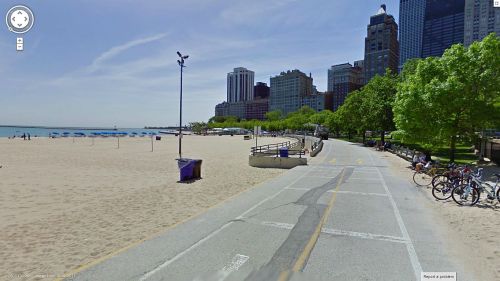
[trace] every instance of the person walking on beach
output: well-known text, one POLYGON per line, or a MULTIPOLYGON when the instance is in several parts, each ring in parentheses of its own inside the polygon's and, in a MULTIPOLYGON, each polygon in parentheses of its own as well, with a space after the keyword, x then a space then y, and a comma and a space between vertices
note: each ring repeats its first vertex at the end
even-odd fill
POLYGON ((28 133, 28 140, 31 140, 30 135, 30 133, 28 133))
POLYGON ((22 136, 24 141, 25 139, 26 141, 26 134, 24 132, 22 136))

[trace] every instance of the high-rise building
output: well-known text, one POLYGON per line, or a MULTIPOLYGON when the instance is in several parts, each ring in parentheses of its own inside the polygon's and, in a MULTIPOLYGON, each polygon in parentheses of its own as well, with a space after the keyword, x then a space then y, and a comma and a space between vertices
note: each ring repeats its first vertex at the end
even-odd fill
POLYGON ((399 61, 399 69, 400 71, 406 61, 413 58, 422 58, 422 42, 424 23, 426 3, 426 0, 400 0, 399 21, 399 42, 400 46, 399 61))
POLYGON ((465 7, 464 11, 465 15, 464 34, 464 45, 469 46, 474 41, 479 41, 494 31, 500 37, 500 8, 494 6, 494 0, 465 0, 465 7))
POLYGON ((242 67, 238 67, 240 68, 235 68, 233 72, 227 74, 227 102, 239 102, 253 100, 254 98, 254 72, 242 67))
POLYGON ((308 76, 304 73, 298 70, 289 71, 285 72, 281 72, 280 75, 270 78, 270 90, 269 109, 270 111, 279 110, 285 115, 297 110, 301 107, 303 97, 313 95, 313 81, 312 77, 308 76))
POLYGON ((365 83, 364 70, 364 60, 356 60, 358 61, 354 61, 354 67, 356 67, 360 68, 361 71, 360 76, 360 80, 361 84, 365 85, 363 84, 365 83))
POLYGON ((221 103, 216 105, 215 110, 215 116, 232 116, 236 117, 240 119, 246 119, 246 102, 239 102, 231 103, 227 102, 223 102, 221 103))
POLYGON ((323 93, 315 92, 317 93, 311 95, 303 96, 301 100, 301 107, 303 106, 307 106, 319 112, 325 109, 325 96, 323 93))
POLYGON ((457 43, 464 43, 464 12, 465 0, 427 0, 426 4, 422 42, 422 51, 421 55, 423 58, 433 56, 438 57, 442 55, 446 49, 457 43))
POLYGON ((251 101, 246 102, 246 110, 245 119, 248 120, 256 119, 257 120, 263 120, 265 119, 265 115, 269 110, 269 100, 268 98, 264 98, 262 99, 258 99, 251 101))
POLYGON ((270 88, 266 83, 262 82, 257 82, 255 86, 254 87, 254 99, 264 99, 269 98, 270 92, 270 88))
POLYGON ((370 23, 367 27, 367 36, 365 40, 364 74, 365 82, 366 83, 377 74, 384 75, 387 68, 396 73, 398 68, 399 60, 398 26, 393 16, 386 13, 386 5, 381 5, 381 6, 376 15, 370 17, 370 23))
POLYGON ((331 108, 325 108, 335 111, 343 104, 348 94, 362 87, 364 83, 363 74, 362 63, 359 61, 357 61, 354 67, 349 63, 340 64, 332 66, 328 71, 328 92, 333 93, 333 99, 332 103, 331 108))

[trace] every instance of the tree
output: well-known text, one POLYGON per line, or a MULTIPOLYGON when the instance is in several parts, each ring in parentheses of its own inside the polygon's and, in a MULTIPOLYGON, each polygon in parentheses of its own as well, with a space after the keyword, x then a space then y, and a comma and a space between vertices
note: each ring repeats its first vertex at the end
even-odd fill
POLYGON ((395 126, 393 118, 393 106, 397 91, 398 79, 397 75, 392 74, 388 68, 384 76, 377 75, 369 81, 370 82, 361 89, 363 100, 363 108, 365 116, 366 125, 372 130, 381 132, 381 141, 384 142, 385 131, 391 131, 395 129, 395 126))
POLYGON ((209 119, 208 123, 223 123, 227 121, 232 122, 239 122, 238 117, 234 116, 214 116, 209 119))
POLYGON ((341 105, 334 114, 336 116, 328 120, 331 127, 329 129, 336 129, 335 126, 339 126, 340 130, 347 132, 349 140, 351 138, 351 134, 363 132, 363 141, 364 143, 364 138, 367 127, 366 111, 364 107, 364 92, 357 90, 350 93, 347 97, 342 106, 341 105))
POLYGON ((327 121, 333 113, 332 111, 328 110, 323 110, 320 112, 318 112, 310 116, 309 121, 310 123, 322 125, 326 125, 327 121))
POLYGON ((454 161, 457 141, 458 137, 472 136, 475 132, 496 124, 500 115, 500 109, 494 105, 499 101, 500 89, 500 41, 494 34, 490 34, 481 42, 475 42, 468 48, 458 44, 446 50, 441 58, 429 58, 419 61, 414 69, 407 71, 399 86, 394 107, 395 122, 397 127, 406 139, 423 142, 435 146, 446 144, 450 146, 450 161, 454 161))
POLYGON ((302 129, 304 128, 305 124, 309 123, 309 119, 312 115, 316 113, 316 111, 311 108, 307 106, 303 106, 297 111, 289 113, 286 119, 285 120, 286 127, 289 129, 297 130, 302 129))
POLYGON ((282 117, 282 111, 280 110, 276 110, 268 112, 265 114, 266 120, 271 121, 276 121, 281 119, 282 117))
POLYGON ((207 123, 203 122, 193 122, 189 123, 191 128, 193 132, 193 133, 197 134, 201 134, 205 133, 208 128, 208 127, 207 123))
POLYGON ((332 112, 332 113, 328 115, 327 119, 325 122, 325 126, 338 137, 339 136, 342 129, 342 124, 340 120, 339 115, 337 112, 332 112))

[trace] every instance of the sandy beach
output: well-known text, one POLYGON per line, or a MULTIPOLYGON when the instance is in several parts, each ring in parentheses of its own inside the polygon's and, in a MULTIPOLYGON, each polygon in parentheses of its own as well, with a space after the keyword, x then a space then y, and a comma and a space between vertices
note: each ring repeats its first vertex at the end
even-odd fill
MULTIPOLYGON (((0 138, 0 248, 0 280, 51 280, 82 265, 114 252, 137 241, 151 237, 175 224, 187 219, 226 199, 269 179, 282 174, 285 170, 252 168, 248 164, 248 154, 255 141, 244 141, 242 136, 186 136, 183 140, 183 156, 203 159, 202 175, 203 179, 190 184, 178 183, 179 175, 177 164, 177 138, 170 136, 154 142, 155 151, 151 152, 150 138, 122 138, 118 150, 116 138, 96 139, 93 146, 90 138, 72 139, 56 139, 40 138, 27 141, 0 138)), ((259 138, 259 144, 275 143, 285 140, 278 138, 259 138)))
MULTIPOLYGON (((476 276, 480 276, 481 280, 489 280, 496 281, 500 280, 500 270, 498 266, 500 263, 500 220, 498 216, 500 211, 500 203, 497 201, 487 202, 485 193, 481 195, 481 200, 476 206, 470 207, 457 205, 452 199, 441 201, 436 200, 431 193, 431 188, 421 187, 414 187, 420 189, 427 199, 422 204, 434 211, 434 217, 444 225, 447 230, 445 234, 448 239, 446 247, 452 255, 461 257, 464 262, 463 266, 468 270, 474 272, 476 276)), ((388 152, 381 152, 388 161, 393 166, 393 170, 408 178, 412 182, 413 171, 407 168, 410 163, 388 152)))

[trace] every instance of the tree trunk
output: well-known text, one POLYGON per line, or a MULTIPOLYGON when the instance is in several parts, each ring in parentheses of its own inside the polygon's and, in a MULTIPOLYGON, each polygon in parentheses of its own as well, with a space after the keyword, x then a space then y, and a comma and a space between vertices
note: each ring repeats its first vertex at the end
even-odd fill
POLYGON ((384 145, 385 141, 385 131, 382 131, 381 134, 381 144, 384 145))
POLYGON ((363 144, 366 144, 366 131, 363 131, 363 144))
POLYGON ((350 142, 351 138, 351 131, 348 131, 348 139, 350 142))
POLYGON ((450 163, 454 162, 455 160, 456 144, 456 134, 453 134, 451 138, 450 149, 450 163))

